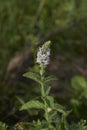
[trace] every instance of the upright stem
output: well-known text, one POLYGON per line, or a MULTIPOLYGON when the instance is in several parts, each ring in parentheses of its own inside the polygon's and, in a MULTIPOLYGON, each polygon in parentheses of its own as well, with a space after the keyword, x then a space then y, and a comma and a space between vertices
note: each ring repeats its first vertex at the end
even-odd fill
POLYGON ((49 122, 48 114, 47 109, 47 103, 45 99, 46 97, 45 91, 44 80, 44 66, 41 66, 41 68, 40 72, 42 84, 41 85, 41 90, 42 98, 44 102, 45 108, 45 117, 48 122, 49 122))
POLYGON ((41 87, 41 91, 42 97, 45 97, 45 93, 44 86, 44 66, 41 66, 40 74, 41 76, 41 82, 42 80, 41 87))

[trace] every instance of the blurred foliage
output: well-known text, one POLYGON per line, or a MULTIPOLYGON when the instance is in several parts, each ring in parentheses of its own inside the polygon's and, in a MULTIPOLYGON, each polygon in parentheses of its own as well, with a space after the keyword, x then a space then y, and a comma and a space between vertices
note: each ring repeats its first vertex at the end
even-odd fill
MULTIPOLYGON (((64 54, 65 58, 70 59, 71 59, 79 55, 82 56, 86 57, 87 55, 87 42, 86 44, 87 38, 87 8, 87 1, 85 0, 55 0, 51 2, 49 1, 51 0, 25 0, 27 1, 21 0, 0 0, 0 33, 1 31, 0 38, 0 95, 1 111, 0 113, 4 112, 5 110, 13 107, 13 103, 14 103, 16 107, 18 104, 14 95, 11 95, 10 99, 11 99, 12 96, 12 100, 7 99, 4 99, 3 95, 4 79, 9 61, 16 53, 16 52, 20 52, 26 48, 28 48, 32 47, 32 51, 34 52, 34 51, 39 43, 45 41, 43 40, 49 39, 53 41, 52 48, 52 56, 56 55, 56 54, 60 53, 64 54), (10 103, 8 103, 8 100, 9 100, 10 103), (9 107, 6 106, 9 105, 9 107)), ((18 96, 20 89, 23 89, 24 93, 26 93, 26 96, 22 95, 24 99, 30 98, 30 96, 35 94, 35 90, 38 94, 38 89, 32 87, 31 85, 28 89, 26 85, 20 83, 18 91, 16 93, 18 96), (28 95, 30 88, 32 93, 28 95)), ((16 108, 13 108, 11 113, 6 116, 4 120, 11 114, 12 115, 18 119, 20 119, 14 115, 16 108)), ((80 89, 76 90, 75 84, 73 88, 77 93, 80 89)), ((76 81, 72 81, 77 83, 78 79, 77 77, 76 81)), ((84 89, 82 85, 81 89, 84 89)), ((85 84, 81 82, 83 85, 85 84)), ((11 121, 6 121, 9 122, 11 121)))
POLYGON ((73 107, 73 110, 75 114, 78 118, 85 118, 86 120, 87 110, 86 112, 87 104, 86 102, 87 98, 87 82, 84 77, 80 76, 74 76, 71 80, 72 87, 74 91, 73 92, 73 97, 71 99, 71 101, 70 101, 73 107))
POLYGON ((5 123, 1 122, 0 123, 0 130, 7 130, 7 125, 5 123))

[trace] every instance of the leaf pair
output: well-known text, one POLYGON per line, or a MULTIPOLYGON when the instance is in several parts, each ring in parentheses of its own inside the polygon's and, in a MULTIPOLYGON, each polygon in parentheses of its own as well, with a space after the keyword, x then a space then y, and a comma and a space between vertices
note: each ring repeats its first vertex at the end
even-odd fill
MULTIPOLYGON (((42 83, 40 74, 35 72, 28 72, 23 75, 24 76, 33 80, 40 84, 42 83)), ((57 78, 53 76, 49 76, 44 79, 44 83, 47 83, 54 80, 57 80, 57 78)))

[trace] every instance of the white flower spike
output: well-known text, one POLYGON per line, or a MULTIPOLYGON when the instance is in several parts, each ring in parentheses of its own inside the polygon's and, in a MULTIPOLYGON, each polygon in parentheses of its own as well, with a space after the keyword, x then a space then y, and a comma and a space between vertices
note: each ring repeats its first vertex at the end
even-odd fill
POLYGON ((37 61, 36 62, 41 66, 39 67, 43 66, 47 66, 49 64, 50 56, 50 50, 49 46, 50 48, 50 43, 52 42, 48 41, 41 46, 43 47, 40 47, 38 52, 37 53, 37 61))

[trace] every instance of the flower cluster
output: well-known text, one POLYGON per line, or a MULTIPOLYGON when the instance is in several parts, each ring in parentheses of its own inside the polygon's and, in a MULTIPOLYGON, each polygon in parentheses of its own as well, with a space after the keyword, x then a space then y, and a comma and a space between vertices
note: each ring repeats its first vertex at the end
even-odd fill
POLYGON ((37 53, 37 63, 41 66, 47 66, 49 64, 50 56, 50 51, 49 44, 50 46, 50 41, 46 42, 42 47, 40 47, 38 52, 37 53))

